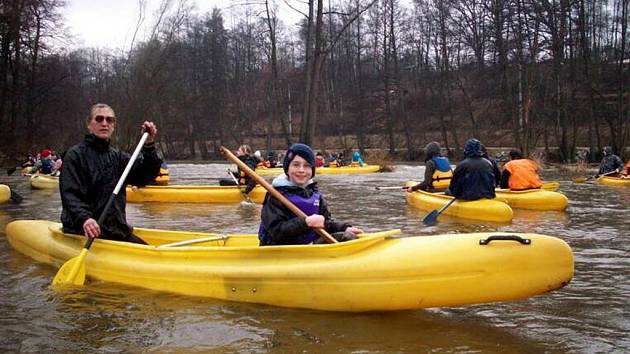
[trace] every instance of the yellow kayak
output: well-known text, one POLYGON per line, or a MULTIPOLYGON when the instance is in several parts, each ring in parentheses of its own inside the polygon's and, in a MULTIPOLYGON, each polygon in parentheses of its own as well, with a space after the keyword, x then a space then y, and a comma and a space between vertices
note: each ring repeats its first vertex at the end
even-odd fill
POLYGON ((519 209, 542 210, 552 210, 561 211, 565 210, 568 204, 568 198, 563 194, 557 192, 541 189, 535 189, 519 191, 512 191, 508 189, 496 189, 496 199, 502 200, 508 203, 513 208, 519 209))
MULTIPOLYGON (((457 200, 442 213, 444 214, 459 218, 499 222, 511 222, 513 215, 513 211, 507 203, 503 201, 495 199, 479 199, 481 200, 467 201, 457 200)), ((405 193, 406 197, 407 203, 423 210, 430 211, 439 209, 453 199, 453 196, 448 196, 443 193, 431 193, 420 190, 410 193, 405 193)), ((406 182, 407 187, 418 183, 416 182, 406 182)))
POLYGON ((45 175, 38 174, 30 176, 30 184, 33 189, 59 189, 59 177, 49 176, 51 175, 45 175))
MULTIPOLYGON (((130 186, 126 188, 127 201, 132 203, 149 202, 195 203, 238 203, 246 200, 241 192, 244 187, 232 186, 221 186, 179 185, 172 185, 170 186, 149 186, 138 188, 134 191, 130 186)), ((257 203, 262 203, 266 194, 266 190, 260 186, 256 186, 249 194, 250 199, 257 203)))
MULTIPOLYGON (((341 167, 322 167, 316 168, 316 174, 357 174, 374 173, 380 170, 380 165, 367 165, 367 164, 362 167, 343 166, 341 167)), ((275 176, 279 175, 283 173, 283 168, 258 168, 254 171, 262 176, 275 176)))
POLYGON ((596 183, 605 185, 614 186, 630 186, 630 178, 628 179, 617 177, 602 176, 602 177, 597 178, 596 183))
POLYGON ((159 174, 155 179, 155 183, 158 185, 166 185, 169 183, 170 179, 169 173, 168 169, 160 168, 160 170, 159 174))
MULTIPOLYGON (((229 235, 143 229, 137 227, 134 232, 150 244, 142 245, 97 239, 89 250, 86 260, 86 274, 88 279, 126 284, 150 289, 231 301, 266 304, 276 306, 335 311, 379 311, 454 306, 523 299, 563 287, 572 279, 574 266, 572 251, 566 243, 558 238, 535 234, 488 233, 401 237, 396 230, 368 234, 357 240, 334 244, 259 247, 256 235, 229 235)), ((8 241, 16 250, 39 261, 58 267, 81 252, 85 237, 62 234, 60 224, 39 220, 21 220, 9 223, 6 228, 8 241)))
POLYGON ((1 184, 0 185, 0 204, 7 202, 10 198, 11 194, 11 190, 10 189, 7 185, 1 184))

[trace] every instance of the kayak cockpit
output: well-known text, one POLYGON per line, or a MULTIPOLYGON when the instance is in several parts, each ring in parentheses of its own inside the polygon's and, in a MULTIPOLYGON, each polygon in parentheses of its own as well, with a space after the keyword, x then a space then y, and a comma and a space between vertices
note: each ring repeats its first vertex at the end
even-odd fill
MULTIPOLYGON (((259 246, 259 241, 257 235, 253 234, 228 234, 196 232, 164 230, 157 229, 137 228, 134 228, 134 234, 144 240, 150 246, 161 249, 188 247, 194 247, 198 248, 207 247, 237 247, 250 248, 259 246)), ((357 240, 351 242, 353 243, 369 243, 375 240, 382 239, 400 233, 400 229, 396 229, 373 233, 366 233, 357 240)), ((49 229, 53 234, 58 236, 84 238, 83 236, 64 233, 60 224, 52 224, 49 229)), ((275 247, 302 247, 305 245, 293 245, 289 246, 266 246, 266 248, 275 247)), ((316 246, 325 246, 323 245, 309 245, 309 247, 316 246)))

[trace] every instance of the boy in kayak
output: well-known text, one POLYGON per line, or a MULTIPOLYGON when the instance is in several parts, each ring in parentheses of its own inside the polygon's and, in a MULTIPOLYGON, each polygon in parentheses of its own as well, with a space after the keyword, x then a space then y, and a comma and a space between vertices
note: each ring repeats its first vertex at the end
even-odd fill
POLYGON ((501 188, 508 188, 511 190, 516 190, 539 189, 542 187, 542 183, 537 171, 538 171, 538 167, 535 161, 523 158, 521 151, 517 149, 514 149, 509 152, 510 161, 503 166, 503 171, 501 181, 501 188))
POLYGON ((615 176, 615 171, 617 172, 621 170, 623 166, 623 162, 618 156, 614 154, 611 146, 605 146, 603 150, 603 157, 601 161, 600 166, 597 177, 605 174, 609 176, 615 176))
POLYGON ((453 172, 450 165, 448 158, 441 155, 441 148, 438 142, 433 141, 426 145, 425 150, 425 167, 424 180, 420 183, 407 188, 407 192, 412 192, 420 189, 424 191, 435 192, 442 191, 448 188, 450 181, 453 176, 453 172))
MULTIPOLYGON (((143 240, 132 234, 133 228, 126 222, 126 197, 124 187, 114 200, 105 218, 103 224, 99 225, 96 220, 105 208, 106 204, 126 166, 131 156, 110 145, 110 140, 116 125, 116 117, 112 108, 105 104, 100 103, 92 106, 87 121, 88 134, 84 137, 84 141, 68 149, 64 156, 63 168, 60 177, 60 190, 62 205, 61 219, 64 232, 84 235, 91 238, 99 237, 105 239, 146 244, 143 240)), ((157 128, 153 122, 145 121, 141 126, 142 130, 148 132, 149 136, 126 180, 125 183, 137 186, 144 186, 157 177, 162 160, 158 155, 154 144, 157 128)))
POLYGON ((495 177, 493 170, 492 163, 483 157, 483 153, 481 149, 482 144, 479 140, 472 138, 465 143, 464 150, 464 158, 457 166, 453 174, 447 194, 462 200, 477 200, 483 198, 495 199, 495 177))
POLYGON ((261 214, 261 221, 258 234, 261 246, 270 245, 283 245, 321 243, 325 242, 315 232, 312 228, 323 228, 340 242, 355 239, 357 234, 364 233, 361 229, 333 220, 324 199, 312 178, 315 173, 315 155, 309 146, 297 143, 291 146, 287 151, 284 157, 283 164, 284 173, 273 180, 272 185, 290 201, 307 215, 306 219, 298 217, 270 193, 266 195, 261 214))

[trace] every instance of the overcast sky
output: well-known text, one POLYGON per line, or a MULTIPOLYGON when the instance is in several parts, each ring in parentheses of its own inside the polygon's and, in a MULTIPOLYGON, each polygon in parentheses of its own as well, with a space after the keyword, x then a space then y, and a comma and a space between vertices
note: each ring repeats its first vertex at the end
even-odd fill
MULTIPOLYGON (((62 12, 65 17, 65 24, 77 40, 76 45, 80 47, 86 46, 91 47, 123 48, 129 45, 138 20, 139 9, 138 0, 68 0, 62 12)), ((210 11, 215 7, 226 9, 234 2, 230 0, 187 0, 191 4, 195 4, 199 12, 204 13, 210 11)), ((147 5, 145 25, 150 26, 153 22, 155 12, 162 0, 147 0, 147 5)), ((293 23, 295 17, 300 15, 289 14, 289 9, 285 7, 280 7, 280 14, 284 21, 293 23)), ((224 9, 224 17, 226 25, 230 22, 224 9)), ((144 32, 140 31, 140 39, 144 39, 144 32)), ((280 6, 286 6, 281 1, 280 6)))

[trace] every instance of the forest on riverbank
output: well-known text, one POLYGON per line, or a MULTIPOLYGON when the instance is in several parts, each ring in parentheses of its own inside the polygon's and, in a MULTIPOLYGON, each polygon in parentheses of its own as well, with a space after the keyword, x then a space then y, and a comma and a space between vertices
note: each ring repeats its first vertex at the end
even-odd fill
POLYGON ((147 38, 136 38, 127 49, 76 48, 65 32, 60 0, 13 0, 0 3, 0 140, 0 157, 8 161, 48 147, 61 152, 81 139, 89 107, 96 102, 109 103, 118 115, 116 142, 126 148, 135 144, 137 126, 144 120, 154 120, 159 126, 158 144, 168 159, 214 159, 218 147, 247 143, 261 150, 281 150, 294 141, 307 142, 319 150, 382 149, 397 159, 418 160, 425 144, 434 139, 457 156, 467 138, 475 136, 488 146, 514 146, 529 154, 539 150, 549 160, 574 161, 578 148, 590 150, 589 160, 597 160, 602 146, 611 145, 623 156, 630 139, 630 65, 627 0, 415 0, 410 3, 393 0, 313 0, 306 3, 288 0, 288 4, 307 6, 298 25, 283 23, 277 16, 277 2, 265 1, 233 7, 229 13, 218 9, 199 15, 185 0, 164 0, 158 14, 143 14, 154 24, 147 38))

